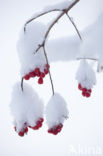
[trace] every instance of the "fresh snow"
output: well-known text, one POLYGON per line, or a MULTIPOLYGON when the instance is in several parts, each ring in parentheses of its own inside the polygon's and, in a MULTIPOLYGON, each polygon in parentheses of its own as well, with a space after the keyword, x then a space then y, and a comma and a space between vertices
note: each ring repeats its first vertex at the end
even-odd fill
POLYGON ((88 63, 86 60, 81 60, 80 65, 77 72, 76 77, 76 78, 79 84, 80 83, 81 84, 83 88, 91 89, 94 87, 92 86, 96 84, 96 78, 95 73, 92 68, 88 63))
POLYGON ((44 13, 51 12, 53 10, 60 10, 61 11, 69 7, 75 0, 70 1, 66 0, 65 1, 53 4, 52 3, 49 7, 49 5, 47 6, 42 10, 37 12, 29 19, 27 21, 34 19, 37 17, 39 17, 39 15, 44 13))
POLYGON ((102 44, 103 38, 103 27, 102 29, 103 23, 103 11, 101 14, 93 24, 87 27, 84 31, 80 32, 83 40, 82 43, 76 33, 74 36, 63 37, 58 39, 49 40, 46 45, 48 55, 49 59, 51 62, 64 61, 76 60, 78 58, 95 58, 99 60, 100 62, 100 66, 103 66, 103 42, 102 44))
POLYGON ((35 69, 37 67, 39 67, 41 71, 44 69, 44 64, 45 66, 46 62, 44 55, 43 49, 40 49, 38 53, 34 54, 36 50, 39 47, 37 46, 43 42, 43 41, 46 29, 45 25, 39 22, 32 22, 32 23, 28 25, 25 34, 22 28, 22 30, 20 34, 20 37, 18 41, 17 46, 18 54, 21 66, 21 74, 22 78, 24 76, 35 69))
POLYGON ((11 113, 14 119, 14 126, 16 126, 18 133, 23 127, 25 122, 26 124, 27 122, 27 125, 31 126, 35 126, 37 120, 41 117, 43 117, 43 109, 44 109, 42 100, 40 99, 38 95, 32 88, 32 87, 25 83, 24 84, 24 91, 21 90, 20 82, 18 82, 14 85, 12 93, 12 99, 10 105, 10 107, 11 113))
POLYGON ((67 120, 68 116, 68 112, 67 105, 64 99, 60 94, 56 93, 50 98, 50 99, 46 107, 46 117, 47 123, 50 129, 53 125, 54 126, 64 122, 66 118, 67 120))

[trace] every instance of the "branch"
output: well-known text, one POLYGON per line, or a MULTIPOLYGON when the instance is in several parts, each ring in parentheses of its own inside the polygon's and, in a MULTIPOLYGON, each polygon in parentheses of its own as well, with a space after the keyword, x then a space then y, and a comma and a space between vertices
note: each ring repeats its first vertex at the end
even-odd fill
MULTIPOLYGON (((60 11, 60 13, 56 18, 50 25, 48 28, 48 29, 45 34, 44 37, 42 44, 39 44, 37 49, 36 49, 35 53, 39 51, 40 48, 43 48, 45 57, 46 59, 47 64, 49 64, 48 58, 46 53, 45 46, 46 41, 50 32, 54 25, 58 22, 61 17, 63 17, 63 15, 67 14, 72 7, 78 2, 79 2, 79 0, 75 0, 74 2, 70 4, 67 8, 62 10, 58 9, 54 9, 44 12, 43 12, 40 14, 39 14, 26 22, 24 26, 24 32, 26 32, 26 25, 28 24, 39 17, 40 17, 53 11, 60 11)), ((52 79, 51 74, 49 69, 49 75, 52 88, 53 96, 54 94, 54 88, 52 79)), ((23 79, 22 77, 21 86, 23 92, 23 79)))
POLYGON ((44 39, 41 45, 40 44, 36 50, 36 52, 42 47, 44 46, 47 38, 49 34, 49 33, 53 27, 59 20, 63 15, 68 13, 73 6, 78 2, 80 1, 78 0, 76 0, 70 5, 69 6, 67 9, 62 10, 62 14, 61 12, 60 15, 57 16, 57 17, 52 23, 49 27, 44 37, 44 39))
MULTIPOLYGON (((54 94, 54 87, 52 78, 51 74, 50 69, 48 69, 49 73, 49 76, 52 88, 53 96, 54 94)), ((46 60, 46 63, 49 64, 48 58, 46 53, 45 46, 43 46, 43 49, 46 60)))
POLYGON ((78 29, 76 25, 72 19, 68 14, 67 12, 66 14, 70 21, 73 25, 81 41, 82 41, 82 38, 78 29))
POLYGON ((38 18, 46 14, 53 12, 60 11, 59 9, 52 9, 54 10, 45 11, 44 13, 44 11, 39 14, 36 16, 35 16, 27 21, 24 26, 24 32, 26 32, 26 27, 29 23, 38 18))
POLYGON ((85 57, 83 58, 77 58, 77 60, 88 59, 86 60, 98 61, 98 59, 97 58, 93 58, 85 57))
POLYGON ((24 78, 22 78, 21 81, 21 89, 23 92, 23 82, 24 78))

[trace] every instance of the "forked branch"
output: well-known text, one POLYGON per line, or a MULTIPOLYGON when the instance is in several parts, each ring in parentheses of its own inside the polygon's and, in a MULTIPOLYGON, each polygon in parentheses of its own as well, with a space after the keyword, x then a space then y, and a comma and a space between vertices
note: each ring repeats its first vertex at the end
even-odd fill
MULTIPOLYGON (((29 20, 25 23, 24 27, 24 31, 26 34, 26 28, 27 24, 28 24, 34 20, 42 16, 51 12, 58 11, 59 11, 59 14, 53 21, 49 26, 44 36, 44 38, 42 42, 42 43, 39 44, 35 52, 34 53, 38 52, 40 48, 43 48, 45 57, 46 59, 46 63, 49 64, 48 58, 45 48, 46 41, 50 32, 53 27, 61 18, 62 17, 66 14, 68 17, 68 13, 71 9, 71 7, 72 9, 75 4, 79 2, 79 0, 75 0, 70 4, 69 5, 69 6, 62 10, 60 9, 50 9, 52 10, 42 12, 29 20)), ((52 88, 53 96, 54 94, 54 87, 50 71, 49 69, 49 75, 52 88)), ((81 40, 81 37, 79 32, 75 25, 71 20, 70 18, 70 20, 74 26, 81 40)), ((23 79, 22 77, 21 84, 21 88, 23 92, 23 79)))

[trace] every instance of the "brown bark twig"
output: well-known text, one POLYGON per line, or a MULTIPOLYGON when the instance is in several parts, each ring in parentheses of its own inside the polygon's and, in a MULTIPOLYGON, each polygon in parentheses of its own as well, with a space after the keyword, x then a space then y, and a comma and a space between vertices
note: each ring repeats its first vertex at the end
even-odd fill
POLYGON ((82 38, 80 33, 76 25, 72 19, 68 14, 67 12, 66 14, 70 21, 73 25, 81 41, 82 41, 82 38))
POLYGON ((98 59, 96 58, 84 57, 85 58, 80 57, 82 58, 76 58, 77 60, 88 59, 86 60, 98 61, 98 59))
MULTIPOLYGON (((51 81, 52 90, 53 96, 54 94, 54 87, 52 78, 51 74, 50 69, 48 69, 49 73, 50 83, 51 81)), ((47 55, 45 48, 45 46, 43 46, 43 49, 46 60, 46 63, 49 64, 48 58, 47 55)))
POLYGON ((21 88, 23 92, 23 82, 24 78, 22 76, 21 83, 21 88))

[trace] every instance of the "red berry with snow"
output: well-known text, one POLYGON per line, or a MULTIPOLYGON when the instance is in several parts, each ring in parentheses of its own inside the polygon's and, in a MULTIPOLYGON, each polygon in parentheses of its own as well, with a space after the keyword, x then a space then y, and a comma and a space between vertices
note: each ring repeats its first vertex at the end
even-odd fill
POLYGON ((40 76, 40 69, 38 68, 37 67, 34 71, 36 75, 36 76, 40 76))
POLYGON ((34 130, 38 130, 41 126, 42 128, 42 124, 44 120, 43 118, 39 118, 36 122, 36 125, 32 127, 33 126, 29 126, 29 128, 32 128, 34 130))
POLYGON ((28 132, 28 128, 27 127, 24 129, 24 133, 27 133, 28 132))
POLYGON ((25 75, 24 78, 25 80, 29 80, 30 78, 29 74, 25 75))
POLYGON ((82 92, 85 92, 86 94, 87 90, 86 88, 82 88, 82 92))
POLYGON ((91 94, 88 92, 86 92, 85 95, 87 98, 90 97, 91 94))
POLYGON ((61 132, 63 125, 61 123, 57 125, 52 127, 53 128, 48 129, 48 133, 50 133, 56 135, 60 132, 61 132))
POLYGON ((92 89, 91 91, 91 89, 87 89, 86 86, 84 89, 80 83, 78 85, 78 89, 82 91, 82 96, 87 97, 87 98, 91 96, 92 89))
POLYGON ((82 95, 85 96, 86 96, 85 92, 82 91, 82 95))
POLYGON ((42 118, 40 118, 39 121, 43 122, 45 120, 42 118))
POLYGON ((38 84, 43 84, 43 78, 41 76, 38 80, 38 84))
POLYGON ((24 132, 21 131, 17 134, 22 137, 24 136, 24 132))
POLYGON ((81 90, 82 90, 82 87, 80 83, 78 85, 78 89, 81 90))
POLYGON ((43 84, 43 79, 45 76, 45 74, 46 76, 49 72, 50 65, 48 64, 46 64, 45 63, 44 68, 41 72, 39 67, 35 68, 35 69, 24 76, 25 81, 26 80, 29 80, 30 78, 39 77, 38 82, 38 84, 43 84))
POLYGON ((35 77, 36 75, 34 71, 32 72, 30 72, 29 75, 31 77, 35 77))
POLYGON ((45 73, 41 72, 40 75, 40 77, 44 78, 45 77, 45 73))
POLYGON ((49 63, 48 65, 47 63, 45 66, 46 69, 49 69, 50 67, 49 63))

